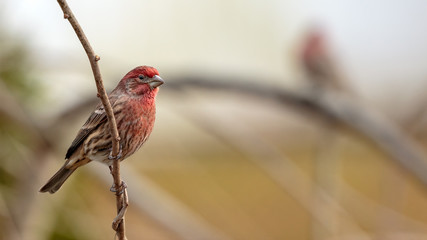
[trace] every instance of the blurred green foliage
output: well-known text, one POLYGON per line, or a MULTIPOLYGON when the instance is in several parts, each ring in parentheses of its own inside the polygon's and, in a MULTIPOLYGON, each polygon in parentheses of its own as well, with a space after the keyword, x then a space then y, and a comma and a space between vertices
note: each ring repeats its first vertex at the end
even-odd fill
POLYGON ((40 86, 37 82, 35 77, 31 75, 31 72, 34 68, 34 64, 26 44, 23 40, 17 39, 9 34, 0 26, 0 80, 7 86, 10 91, 19 96, 20 99, 25 100, 29 100, 37 95, 40 86))
POLYGON ((49 237, 49 240, 59 240, 57 239, 66 240, 75 240, 79 239, 82 240, 89 239, 91 238, 84 237, 84 234, 80 232, 76 237, 76 231, 73 226, 74 222, 68 218, 66 214, 64 213, 60 213, 57 218, 51 234, 49 237))
MULTIPOLYGON (((6 31, 0 24, 0 78, 2 90, 4 94, 8 93, 16 103, 16 105, 23 108, 38 96, 39 86, 32 75, 31 77, 31 71, 35 68, 31 56, 29 49, 25 41, 18 39, 6 31)), ((17 167, 13 163, 22 162, 18 159, 22 157, 22 146, 31 146, 29 136, 16 122, 13 118, 13 111, 20 112, 12 107, 3 106, 5 110, 0 111, 0 159, 6 164, 2 164, 0 168, 1 175, 0 180, 0 184, 11 184, 12 176, 11 171, 17 167)), ((7 101, 3 101, 0 104, 12 104, 7 101)))

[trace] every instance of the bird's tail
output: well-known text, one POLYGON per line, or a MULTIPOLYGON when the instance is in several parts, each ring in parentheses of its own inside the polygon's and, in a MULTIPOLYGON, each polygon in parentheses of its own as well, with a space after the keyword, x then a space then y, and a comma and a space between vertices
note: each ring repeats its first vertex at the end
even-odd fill
POLYGON ((64 164, 48 181, 39 191, 40 192, 48 192, 52 194, 59 190, 60 188, 63 184, 68 178, 76 169, 77 168, 71 169, 66 169, 64 164))

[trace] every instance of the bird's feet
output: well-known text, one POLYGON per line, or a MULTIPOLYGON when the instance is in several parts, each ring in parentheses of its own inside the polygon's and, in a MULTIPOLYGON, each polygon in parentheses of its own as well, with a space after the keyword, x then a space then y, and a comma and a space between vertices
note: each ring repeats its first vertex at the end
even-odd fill
MULTIPOLYGON (((114 230, 117 232, 119 228, 119 226, 122 222, 125 214, 127 210, 128 205, 129 205, 127 193, 126 186, 123 181, 122 184, 123 190, 122 188, 123 197, 122 206, 119 212, 115 218, 113 219, 112 226, 113 230, 114 230)), ((113 184, 113 186, 112 189, 114 186, 113 184)))
POLYGON ((112 150, 110 150, 110 153, 108 157, 109 160, 117 160, 121 158, 122 156, 122 146, 120 143, 120 146, 119 153, 115 156, 112 155, 112 150))
POLYGON ((125 193, 125 189, 127 188, 127 184, 123 181, 122 181, 120 186, 118 187, 117 188, 113 182, 113 184, 110 189, 110 191, 114 193, 118 196, 125 193))

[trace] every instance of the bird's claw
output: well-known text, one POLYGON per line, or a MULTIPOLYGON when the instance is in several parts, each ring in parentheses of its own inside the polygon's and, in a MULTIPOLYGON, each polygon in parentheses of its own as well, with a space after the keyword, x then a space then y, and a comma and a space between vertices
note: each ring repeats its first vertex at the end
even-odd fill
MULTIPOLYGON (((122 188, 123 194, 123 198, 122 207, 117 215, 113 220, 112 225, 113 230, 117 231, 119 227, 120 223, 122 223, 124 216, 127 210, 128 204, 129 204, 127 194, 126 187, 128 186, 126 186, 122 188)), ((121 186, 125 185, 123 181, 121 186)))
POLYGON ((112 150, 111 150, 109 155, 108 158, 110 160, 117 160, 122 158, 122 145, 120 145, 119 153, 115 156, 112 155, 112 150))
POLYGON ((125 189, 127 188, 127 184, 123 181, 122 181, 120 186, 116 188, 115 184, 113 182, 113 184, 110 189, 110 191, 114 193, 118 196, 124 193, 125 193, 125 189))

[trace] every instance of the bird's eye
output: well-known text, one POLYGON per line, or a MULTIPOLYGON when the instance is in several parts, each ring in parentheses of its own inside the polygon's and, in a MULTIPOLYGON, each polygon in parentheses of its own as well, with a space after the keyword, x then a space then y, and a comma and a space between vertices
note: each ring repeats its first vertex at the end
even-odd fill
POLYGON ((144 76, 143 75, 139 75, 139 79, 143 80, 144 78, 144 76))

